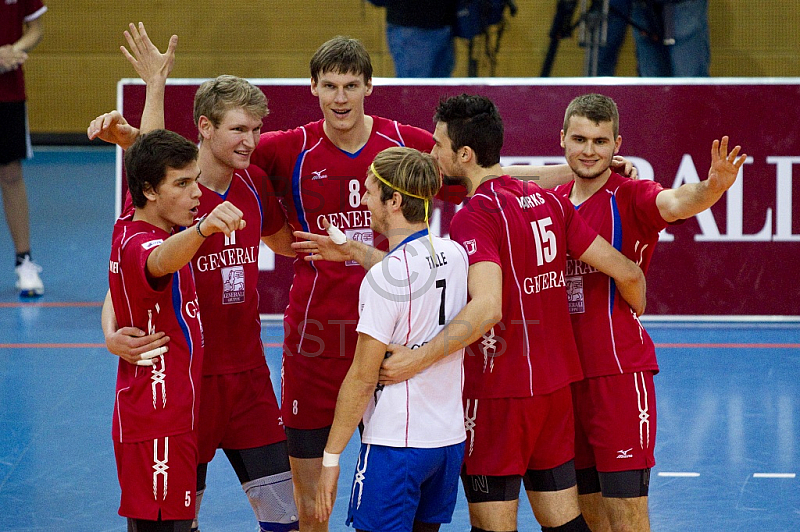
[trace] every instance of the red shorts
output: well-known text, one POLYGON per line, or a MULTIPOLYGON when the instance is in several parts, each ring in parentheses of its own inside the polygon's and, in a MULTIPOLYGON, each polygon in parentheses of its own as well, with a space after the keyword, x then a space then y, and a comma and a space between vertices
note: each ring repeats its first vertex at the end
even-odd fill
POLYGON ((191 520, 195 518, 195 503, 197 456, 196 433, 190 432, 141 442, 129 443, 114 442, 114 447, 118 477, 121 488, 121 499, 119 515, 129 518, 156 521, 160 517, 164 520, 191 520))
POLYGON ((467 434, 465 453, 466 474, 491 476, 524 475, 528 469, 542 470, 553 468, 566 463, 574 457, 574 423, 570 387, 566 386, 550 394, 526 398, 472 399, 465 398, 465 423, 467 434))
POLYGON ((286 426, 295 429, 317 429, 332 425, 336 402, 340 387, 352 363, 352 358, 309 357, 301 355, 291 355, 284 353, 282 365, 282 381, 281 406, 283 419, 286 426))
POLYGON ((651 468, 655 465, 654 454, 656 435, 656 400, 652 371, 591 378, 572 384, 576 423, 575 458, 576 470, 595 466, 599 472, 626 471, 651 468))
POLYGON ((217 448, 234 449, 248 449, 275 443, 286 439, 280 412, 274 392, 268 367, 265 365, 248 371, 228 374, 203 376, 198 429, 198 439, 199 457, 201 464, 212 461, 217 448))

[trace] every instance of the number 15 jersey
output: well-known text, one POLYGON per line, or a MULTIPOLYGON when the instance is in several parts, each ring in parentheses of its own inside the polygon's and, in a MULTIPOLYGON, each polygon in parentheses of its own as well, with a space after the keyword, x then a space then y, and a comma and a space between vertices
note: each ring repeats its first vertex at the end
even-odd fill
POLYGON ((510 398, 549 394, 583 377, 568 312, 565 272, 567 252, 574 256, 581 256, 598 235, 580 217, 568 201, 530 182, 524 182, 508 176, 502 176, 482 183, 466 206, 456 213, 451 224, 451 237, 466 248, 470 265, 487 261, 498 264, 502 272, 502 319, 469 347, 464 357, 465 375, 464 397, 472 398, 510 398))

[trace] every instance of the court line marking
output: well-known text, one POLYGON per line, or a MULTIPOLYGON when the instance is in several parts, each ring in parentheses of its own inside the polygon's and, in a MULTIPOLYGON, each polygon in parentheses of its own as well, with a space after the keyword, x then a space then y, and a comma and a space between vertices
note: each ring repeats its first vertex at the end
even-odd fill
POLYGON ((693 472, 658 472, 656 476, 665 477, 691 478, 699 477, 701 473, 693 472))
MULTIPOLYGON (((764 343, 752 344, 713 344, 691 343, 683 343, 679 344, 654 344, 658 348, 724 348, 729 349, 733 348, 738 349, 755 348, 778 349, 800 349, 800 344, 768 344, 764 343)), ((0 348, 88 348, 105 347, 105 344, 99 343, 2 343, 0 348)), ((281 347, 283 343, 270 342, 272 343, 263 343, 264 347, 273 348, 281 347)))
MULTIPOLYGON (((57 349, 82 348, 105 348, 107 344, 101 343, 0 343, 0 349, 48 349, 52 348, 57 349)), ((282 343, 265 343, 264 346, 271 348, 278 348, 282 346, 282 343)))
POLYGON ((100 343, 5 343, 0 344, 0 348, 12 349, 13 348, 33 348, 37 349, 54 348, 60 349, 63 348, 105 348, 107 345, 100 343))
POLYGON ((754 473, 753 476, 755 478, 771 478, 775 479, 780 478, 787 478, 792 479, 796 478, 796 473, 754 473))
POLYGON ((724 348, 729 349, 752 348, 783 349, 796 349, 800 348, 800 343, 657 343, 653 345, 657 348, 724 348))
POLYGON ((37 307, 100 307, 104 304, 101 302, 0 302, 0 308, 14 308, 37 307))

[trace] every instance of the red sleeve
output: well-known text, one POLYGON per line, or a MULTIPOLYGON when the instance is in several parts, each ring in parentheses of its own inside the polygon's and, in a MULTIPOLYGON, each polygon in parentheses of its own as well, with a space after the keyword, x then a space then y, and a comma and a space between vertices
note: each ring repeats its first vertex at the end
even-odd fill
POLYGON ((152 233, 141 233, 132 237, 125 245, 122 250, 120 267, 127 273, 129 281, 133 280, 134 285, 142 296, 151 295, 156 295, 165 289, 169 283, 171 275, 155 278, 147 274, 147 261, 150 255, 160 244, 153 244, 153 242, 161 239, 152 233))
POLYGON ((662 185, 654 181, 646 180, 633 181, 626 187, 631 195, 631 199, 627 204, 633 206, 633 214, 639 223, 656 231, 660 231, 669 225, 662 217, 656 203, 656 196, 665 189, 662 185))
POLYGON ((469 203, 454 216, 450 228, 450 237, 463 246, 467 253, 469 265, 487 261, 496 263, 502 267, 499 245, 500 239, 500 230, 495 218, 491 214, 495 210, 493 204, 486 210, 480 205, 480 201, 490 201, 480 196, 472 198, 469 203))
POLYGON ((410 147, 426 153, 430 153, 434 145, 432 133, 417 127, 402 124, 398 124, 398 126, 401 136, 406 147, 410 147))
POLYGON ((262 172, 258 172, 257 177, 260 181, 259 196, 261 201, 262 215, 262 221, 261 236, 267 236, 272 235, 282 228, 286 222, 286 215, 281 205, 276 196, 270 179, 262 172))
MULTIPOLYGON (((24 3, 24 17, 26 18, 34 14, 45 6, 44 5, 41 0, 29 0, 24 3)), ((10 1, 5 3, 11 3, 10 1)), ((31 19, 32 20, 36 19, 31 19)))
POLYGON ((586 223, 570 201, 562 196, 558 195, 553 195, 560 203, 565 215, 566 239, 568 252, 571 257, 578 258, 582 256, 598 235, 596 231, 586 223))

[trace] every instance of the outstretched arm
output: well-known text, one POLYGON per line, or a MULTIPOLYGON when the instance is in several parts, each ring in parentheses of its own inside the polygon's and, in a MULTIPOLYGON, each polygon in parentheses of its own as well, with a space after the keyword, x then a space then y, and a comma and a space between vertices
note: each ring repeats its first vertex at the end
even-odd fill
POLYGON ((470 298, 469 302, 449 324, 427 344, 413 350, 403 346, 391 344, 387 349, 392 355, 384 360, 381 368, 380 384, 393 384, 407 380, 458 349, 467 347, 502 319, 502 272, 498 264, 486 261, 470 265, 468 272, 468 290, 470 298))
MULTIPOLYGON (((295 231, 294 236, 299 240, 291 244, 292 249, 297 253, 307 254, 303 259, 307 261, 325 260, 335 262, 342 262, 354 260, 367 270, 382 260, 386 253, 364 243, 344 238, 339 230, 342 239, 337 242, 332 237, 309 232, 295 231)), ((330 233, 336 228, 329 223, 327 219, 323 217, 322 222, 323 228, 330 233)))
POLYGON ((729 137, 723 136, 721 140, 713 140, 711 154, 711 164, 708 175, 708 179, 699 183, 687 183, 675 189, 669 189, 661 191, 656 198, 656 204, 662 217, 665 221, 670 222, 691 217, 714 205, 720 198, 734 183, 741 167, 747 158, 746 154, 738 155, 742 147, 737 145, 728 153, 729 137))
POLYGON ((176 272, 190 261, 207 237, 218 232, 222 232, 229 236, 235 230, 244 229, 246 225, 242 212, 230 202, 226 201, 216 206, 206 217, 199 220, 195 225, 169 237, 165 240, 148 256, 146 265, 149 276, 157 278, 176 272))
MULTIPOLYGON (((537 184, 543 188, 553 188, 559 185, 572 181, 573 177, 573 173, 568 164, 555 164, 542 166, 518 165, 503 167, 503 170, 506 174, 521 180, 535 180, 537 184)), ((638 171, 631 161, 620 156, 613 156, 611 167, 614 171, 626 177, 633 179, 638 179, 638 171)))

